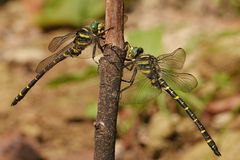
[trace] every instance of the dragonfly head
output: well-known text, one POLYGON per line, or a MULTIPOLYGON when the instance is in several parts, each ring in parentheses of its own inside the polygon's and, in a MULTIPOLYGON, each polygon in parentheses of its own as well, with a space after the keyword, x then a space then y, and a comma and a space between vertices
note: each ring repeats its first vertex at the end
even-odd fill
POLYGON ((90 26, 91 29, 94 34, 99 35, 104 33, 105 31, 105 29, 104 24, 96 21, 94 21, 90 26))
POLYGON ((139 47, 131 47, 131 45, 127 54, 127 58, 130 59, 134 59, 138 57, 139 55, 143 54, 144 51, 143 48, 139 47))

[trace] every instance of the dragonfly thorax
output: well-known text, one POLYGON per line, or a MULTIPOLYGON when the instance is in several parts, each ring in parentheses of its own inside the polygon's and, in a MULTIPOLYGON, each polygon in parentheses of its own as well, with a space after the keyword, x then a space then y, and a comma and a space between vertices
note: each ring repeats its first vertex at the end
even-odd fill
POLYGON ((74 39, 73 43, 75 44, 75 48, 83 49, 85 48, 92 43, 93 39, 93 33, 92 33, 90 28, 86 27, 84 27, 80 29, 77 33, 75 38, 74 39))
POLYGON ((149 54, 141 54, 141 56, 140 54, 138 58, 137 56, 136 63, 137 61, 137 66, 138 70, 139 70, 147 77, 152 80, 152 79, 156 79, 160 78, 160 74, 159 76, 160 71, 160 67, 159 67, 157 58, 149 54))

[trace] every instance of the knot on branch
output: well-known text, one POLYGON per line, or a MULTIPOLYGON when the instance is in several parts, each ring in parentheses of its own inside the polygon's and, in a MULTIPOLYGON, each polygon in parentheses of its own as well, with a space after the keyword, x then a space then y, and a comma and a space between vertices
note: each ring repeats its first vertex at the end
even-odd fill
POLYGON ((107 134, 109 132, 105 124, 103 124, 105 123, 101 121, 99 122, 95 122, 94 125, 97 132, 99 133, 98 136, 102 136, 107 134))

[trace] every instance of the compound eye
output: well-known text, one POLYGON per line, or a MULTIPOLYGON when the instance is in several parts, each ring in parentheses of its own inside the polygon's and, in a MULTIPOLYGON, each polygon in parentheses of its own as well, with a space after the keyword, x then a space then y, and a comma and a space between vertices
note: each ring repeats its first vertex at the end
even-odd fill
POLYGON ((97 32, 98 30, 99 23, 95 21, 95 22, 92 23, 90 27, 92 28, 90 29, 94 32, 97 32))
POLYGON ((132 52, 133 57, 136 58, 140 53, 139 52, 139 48, 137 47, 133 47, 132 52))
POLYGON ((137 54, 142 54, 144 52, 143 47, 142 49, 141 47, 137 49, 137 54))

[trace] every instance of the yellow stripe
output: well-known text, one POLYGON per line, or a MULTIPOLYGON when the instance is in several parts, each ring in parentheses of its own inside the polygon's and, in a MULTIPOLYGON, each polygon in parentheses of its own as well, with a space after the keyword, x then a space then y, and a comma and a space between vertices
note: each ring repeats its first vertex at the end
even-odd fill
POLYGON ((72 48, 74 52, 74 53, 78 53, 80 51, 74 48, 72 48))
POLYGON ((177 96, 172 99, 176 99, 175 100, 179 99, 179 96, 177 96))
POLYGON ((88 32, 88 29, 86 28, 83 28, 81 29, 85 31, 88 32))
POLYGON ((189 108, 190 107, 186 107, 185 109, 184 107, 184 110, 188 110, 189 108))
POLYGON ((18 100, 18 97, 15 97, 16 100, 18 100))
POLYGON ((196 119, 192 120, 195 122, 198 120, 196 119))
POLYGON ((37 80, 39 79, 35 77, 34 79, 37 80))
MULTIPOLYGON (((164 84, 164 82, 163 80, 160 84, 160 85, 164 84)), ((161 78, 157 79, 160 80, 161 80, 161 78)))
POLYGON ((167 90, 171 87, 168 86, 162 89, 167 90))
POLYGON ((23 97, 21 96, 23 96, 21 92, 20 91, 19 96, 23 97))
POLYGON ((208 142, 206 143, 210 143, 212 140, 213 139, 210 139, 206 141, 208 142))
POLYGON ((78 50, 74 48, 72 48, 74 52, 78 52, 78 50))
POLYGON ((201 133, 204 134, 202 133, 206 132, 206 130, 202 130, 201 133))
POLYGON ((145 74, 148 74, 152 71, 150 70, 141 70, 141 72, 145 74))
POLYGON ((82 45, 83 46, 88 44, 88 42, 84 42, 76 41, 78 45, 82 45))
POLYGON ((101 23, 98 25, 98 30, 99 30, 103 29, 104 25, 105 24, 101 23))
POLYGON ((148 58, 150 56, 148 55, 141 55, 141 58, 148 58))
POLYGON ((25 87, 28 89, 31 87, 27 86, 25 87))
POLYGON ((90 38, 90 36, 86 35, 80 33, 79 36, 85 38, 90 38))
POLYGON ((54 60, 53 63, 56 63, 56 60, 54 60))
POLYGON ((145 60, 147 61, 138 61, 138 64, 142 65, 147 64, 149 64, 149 61, 145 60))
POLYGON ((154 83, 158 80, 155 79, 152 79, 151 82, 154 83))
POLYGON ((68 54, 64 53, 63 56, 68 57, 68 54))

